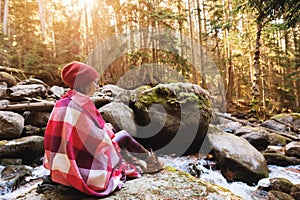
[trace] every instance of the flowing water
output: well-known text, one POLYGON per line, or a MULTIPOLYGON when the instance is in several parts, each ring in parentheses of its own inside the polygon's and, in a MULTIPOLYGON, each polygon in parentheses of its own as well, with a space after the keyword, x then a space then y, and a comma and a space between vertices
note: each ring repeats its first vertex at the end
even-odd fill
POLYGON ((241 197, 246 200, 252 200, 251 194, 257 189, 259 185, 264 186, 269 185, 269 179, 277 177, 284 178, 288 179, 290 181, 294 184, 300 184, 300 165, 293 166, 283 167, 272 165, 268 165, 269 173, 269 177, 264 179, 260 180, 256 186, 250 186, 245 183, 241 182, 233 182, 229 183, 223 176, 219 170, 215 170, 204 167, 212 164, 208 163, 209 162, 202 159, 197 158, 193 156, 181 157, 176 157, 166 156, 163 161, 169 166, 174 167, 188 173, 189 171, 189 163, 197 163, 197 167, 201 172, 200 179, 208 182, 213 183, 228 189, 235 194, 241 197))
MULTIPOLYGON (((269 171, 269 178, 261 179, 258 184, 254 186, 250 186, 245 183, 241 182, 232 182, 230 183, 224 178, 219 170, 211 169, 206 166, 213 166, 215 163, 201 159, 200 159, 195 156, 176 157, 168 156, 161 157, 164 161, 166 166, 170 166, 188 173, 190 172, 189 167, 190 163, 194 163, 198 170, 201 171, 201 175, 199 172, 199 178, 202 180, 219 185, 230 190, 230 191, 246 200, 252 200, 251 196, 252 192, 256 190, 259 185, 268 185, 269 179, 271 178, 278 177, 285 178, 289 180, 294 184, 300 184, 300 165, 284 167, 281 167, 273 165, 268 165, 269 171)), ((37 179, 48 173, 42 166, 38 167, 32 169, 33 172, 31 177, 27 177, 27 181, 37 179)), ((18 189, 12 193, 17 193, 25 189, 18 189)), ((8 194, 2 197, 9 197, 12 195, 8 194)), ((0 166, 0 172, 5 167, 0 166)), ((37 187, 37 182, 36 184, 31 187, 37 187)), ((0 194, 0 200, 1 196, 0 194)))

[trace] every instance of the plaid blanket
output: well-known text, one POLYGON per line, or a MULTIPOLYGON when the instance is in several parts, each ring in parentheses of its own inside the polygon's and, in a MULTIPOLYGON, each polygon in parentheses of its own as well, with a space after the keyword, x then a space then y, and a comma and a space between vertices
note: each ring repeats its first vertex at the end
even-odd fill
POLYGON ((44 164, 45 168, 50 170, 51 176, 53 181, 67 186, 71 186, 84 193, 101 197, 110 194, 115 190, 121 188, 126 179, 126 176, 133 177, 139 177, 140 175, 133 166, 124 161, 122 158, 118 144, 112 141, 114 134, 105 124, 105 122, 93 103, 90 98, 74 90, 69 90, 56 104, 51 114, 45 133, 44 145, 45 151, 44 164))

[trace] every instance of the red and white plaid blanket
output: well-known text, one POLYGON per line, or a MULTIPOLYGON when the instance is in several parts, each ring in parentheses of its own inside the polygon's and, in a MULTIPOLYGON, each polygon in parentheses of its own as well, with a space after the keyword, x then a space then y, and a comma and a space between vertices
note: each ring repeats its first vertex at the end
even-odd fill
POLYGON ((117 143, 112 141, 114 134, 110 129, 105 126, 105 122, 93 103, 90 98, 74 90, 69 90, 66 95, 61 98, 56 104, 51 114, 45 133, 44 145, 45 151, 44 164, 45 168, 50 170, 51 176, 53 181, 67 186, 71 186, 86 194, 98 196, 105 196, 111 193, 115 190, 121 188, 127 176, 132 177, 139 177, 140 175, 133 166, 125 162, 120 155, 120 149, 117 143))

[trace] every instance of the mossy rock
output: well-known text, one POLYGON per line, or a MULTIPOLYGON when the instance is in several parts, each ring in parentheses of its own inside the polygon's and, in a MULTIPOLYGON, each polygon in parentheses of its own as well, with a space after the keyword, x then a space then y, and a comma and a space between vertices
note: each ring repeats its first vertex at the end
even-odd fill
POLYGON ((271 190, 268 192, 268 196, 270 200, 294 200, 294 198, 290 195, 286 193, 278 191, 272 190, 271 190))
MULTIPOLYGON (((116 191, 108 197, 102 199, 116 200, 123 199, 134 199, 138 200, 151 199, 180 199, 184 200, 197 199, 207 199, 238 200, 242 200, 242 198, 234 194, 227 189, 211 183, 206 182, 171 167, 166 167, 165 169, 155 174, 144 174, 142 177, 125 182, 124 186, 120 191, 116 191)), ((60 186, 55 186, 53 191, 47 192, 40 194, 36 193, 36 188, 33 188, 22 193, 19 191, 15 195, 11 195, 8 197, 15 199, 21 198, 28 199, 49 199, 64 200, 79 199, 84 200, 91 199, 95 199, 95 197, 85 195, 73 189, 59 185, 60 186)))
POLYGON ((6 82, 8 87, 12 87, 12 86, 16 85, 17 82, 16 81, 15 77, 5 72, 0 72, 0 82, 6 82))
POLYGON ((271 153, 267 152, 262 154, 264 155, 264 156, 267 161, 268 164, 271 165, 287 166, 290 165, 299 165, 300 163, 300 159, 293 157, 289 157, 284 155, 283 153, 279 152, 271 153))
POLYGON ((274 190, 284 192, 289 194, 291 190, 291 188, 295 185, 292 182, 287 179, 283 178, 271 178, 270 181, 270 186, 272 190, 274 190))
POLYGON ((137 131, 137 140, 145 146, 145 147, 160 151, 160 153, 174 153, 179 155, 196 153, 199 149, 207 132, 208 126, 211 120, 212 112, 212 102, 207 92, 198 85, 187 83, 173 83, 169 84, 160 84, 152 88, 145 87, 139 88, 135 102, 131 106, 134 112, 136 122, 138 126, 137 131))
POLYGON ((207 108, 211 108, 211 101, 208 96, 203 90, 203 94, 197 94, 191 89, 192 85, 185 83, 174 83, 170 84, 160 84, 153 88, 145 87, 140 87, 138 90, 140 94, 135 105, 139 109, 145 109, 154 104, 160 104, 167 108, 170 106, 174 106, 174 104, 191 104, 195 106, 194 108, 197 109, 207 108))

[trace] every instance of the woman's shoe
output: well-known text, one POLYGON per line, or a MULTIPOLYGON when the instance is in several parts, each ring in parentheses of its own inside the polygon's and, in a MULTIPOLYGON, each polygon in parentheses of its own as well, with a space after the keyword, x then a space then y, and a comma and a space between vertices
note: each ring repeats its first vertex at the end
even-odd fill
POLYGON ((144 164, 143 165, 139 159, 131 155, 129 152, 125 151, 123 154, 124 159, 128 162, 141 169, 139 170, 138 170, 141 174, 145 172, 146 170, 146 166, 144 164))
POLYGON ((155 173, 159 171, 163 168, 164 164, 164 162, 158 159, 158 158, 152 150, 151 148, 150 153, 151 154, 149 158, 144 161, 146 162, 147 166, 145 173, 149 173, 150 174, 155 173))

